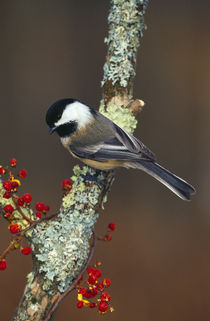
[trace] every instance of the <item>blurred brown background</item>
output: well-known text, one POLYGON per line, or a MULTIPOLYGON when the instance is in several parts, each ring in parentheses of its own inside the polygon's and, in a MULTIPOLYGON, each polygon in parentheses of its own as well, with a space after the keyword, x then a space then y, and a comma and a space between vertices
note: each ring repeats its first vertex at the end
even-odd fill
MULTIPOLYGON (((190 182, 197 188, 197 194, 190 203, 180 200, 164 187, 142 172, 119 170, 105 210, 100 217, 97 228, 102 234, 108 222, 115 221, 118 225, 111 244, 98 244, 95 259, 103 260, 103 272, 112 279, 111 295, 116 312, 102 316, 93 310, 85 309, 78 311, 75 305, 77 295, 71 294, 58 309, 55 320, 94 320, 159 321, 210 321, 210 269, 209 158, 209 122, 210 44, 209 39, 210 17, 210 2, 206 0, 176 1, 157 0, 150 2, 145 19, 148 29, 144 34, 139 52, 134 97, 145 100, 146 106, 139 117, 139 124, 136 135, 155 152, 162 164, 190 182)), ((103 39, 107 33, 107 15, 110 1, 24 0, 1 1, 0 10, 0 37, 1 41, 0 60, 1 123, 0 127, 1 147, 1 164, 5 164, 12 157, 17 157, 20 168, 26 168, 29 174, 22 191, 32 193, 34 202, 39 200, 50 204, 52 212, 59 208, 61 193, 60 185, 62 180, 72 175, 72 167, 76 163, 61 146, 58 137, 48 135, 48 129, 45 123, 45 112, 51 103, 62 97, 75 97, 96 108, 101 98, 100 84, 106 51, 103 39)), ((0 320, 10 320, 24 288, 26 274, 31 270, 31 257, 23 257, 17 252, 8 256, 8 269, 0 274, 0 320)), ((6 223, 1 220, 0 250, 5 249, 9 239, 6 223)))

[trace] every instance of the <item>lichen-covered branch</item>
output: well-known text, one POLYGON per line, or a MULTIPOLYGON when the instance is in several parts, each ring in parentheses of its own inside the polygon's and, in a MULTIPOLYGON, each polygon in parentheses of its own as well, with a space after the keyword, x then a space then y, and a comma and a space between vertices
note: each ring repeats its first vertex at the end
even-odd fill
POLYGON ((130 0, 126 1, 118 0, 111 0, 111 9, 108 17, 109 29, 108 37, 104 39, 108 46, 108 50, 105 64, 104 65, 104 74, 102 82, 103 90, 103 98, 106 105, 112 104, 113 103, 119 106, 127 106, 132 98, 133 92, 133 81, 135 76, 136 56, 139 45, 139 38, 143 36, 143 31, 146 27, 144 23, 144 15, 148 4, 148 0, 130 0))
MULTIPOLYGON (((61 207, 58 216, 52 220, 42 222, 26 233, 33 251, 33 270, 28 276, 27 284, 22 298, 14 316, 14 321, 35 320, 45 320, 62 295, 72 284, 86 263, 89 253, 90 247, 89 243, 95 223, 98 217, 98 209, 102 208, 113 180, 113 173, 98 171, 86 166, 81 169, 77 165, 74 169, 73 187, 70 193, 63 198, 61 207)), ((103 91, 103 99, 99 110, 128 131, 133 132, 137 123, 131 111, 141 109, 143 103, 139 100, 132 101, 133 81, 135 74, 136 54, 142 32, 145 27, 143 17, 147 4, 147 0, 111 0, 110 12, 108 17, 109 29, 108 37, 104 40, 108 46, 108 52, 104 69, 104 75, 102 83, 103 91)))

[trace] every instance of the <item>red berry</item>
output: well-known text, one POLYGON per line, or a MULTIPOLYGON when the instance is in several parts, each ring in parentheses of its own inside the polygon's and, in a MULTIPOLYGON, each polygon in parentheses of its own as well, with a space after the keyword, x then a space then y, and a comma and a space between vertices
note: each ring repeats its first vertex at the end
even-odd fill
POLYGON ((107 311, 108 307, 108 305, 105 301, 101 301, 98 306, 98 310, 101 312, 103 312, 103 313, 107 311))
POLYGON ((18 186, 19 186, 17 182, 18 181, 12 181, 11 184, 13 190, 17 190, 18 186))
POLYGON ((98 269, 96 269, 92 267, 88 268, 87 272, 89 275, 93 275, 97 277, 98 278, 102 276, 100 275, 102 275, 100 270, 98 269))
POLYGON ((92 285, 95 285, 93 284, 97 283, 97 277, 94 275, 90 275, 88 279, 88 283, 92 285))
POLYGON ((10 191, 6 191, 3 196, 3 198, 9 199, 11 196, 11 192, 10 191))
POLYGON ((82 308, 84 305, 83 301, 78 301, 77 304, 77 308, 82 308))
POLYGON ((84 295, 82 296, 86 295, 87 291, 85 288, 80 288, 82 289, 79 289, 78 293, 84 295))
POLYGON ((17 201, 18 205, 20 206, 24 206, 25 201, 24 201, 23 197, 19 197, 17 201))
POLYGON ((89 307, 91 308, 95 308, 96 306, 96 304, 92 302, 90 302, 89 307))
POLYGON ((6 218, 10 220, 11 220, 11 215, 9 213, 5 213, 4 216, 6 218))
POLYGON ((108 224, 108 228, 113 231, 117 230, 116 229, 116 223, 112 222, 108 224))
POLYGON ((102 301, 110 301, 111 300, 111 296, 107 293, 106 292, 102 293, 102 294, 100 298, 102 301))
POLYGON ((100 270, 99 269, 95 269, 95 273, 94 271, 96 277, 98 278, 101 277, 102 274, 100 270))
POLYGON ((91 267, 87 269, 87 273, 90 275, 94 274, 94 270, 96 270, 92 267, 91 267))
POLYGON ((2 270, 2 271, 6 269, 7 268, 7 264, 6 259, 5 261, 4 259, 0 261, 0 270, 2 270))
POLYGON ((41 211, 43 211, 45 206, 44 205, 42 202, 37 202, 35 206, 37 211, 43 212, 41 211))
POLYGON ((21 249, 21 253, 25 255, 26 255, 30 254, 32 250, 31 251, 31 247, 25 247, 21 249))
POLYGON ((88 289, 84 295, 85 298, 90 299, 92 296, 90 290, 89 291, 88 289))
POLYGON ((62 188, 66 190, 70 190, 72 186, 72 182, 68 179, 64 179, 62 182, 62 188))
POLYGON ((92 288, 90 291, 91 297, 95 297, 98 293, 98 290, 96 288, 92 288))
POLYGON ((104 286, 109 287, 111 284, 111 280, 107 278, 105 279, 104 279, 102 283, 103 283, 104 286))
POLYGON ((112 240, 112 236, 113 235, 110 234, 106 235, 106 239, 107 241, 111 241, 112 240))
POLYGON ((22 197, 25 203, 30 204, 32 200, 32 198, 31 194, 27 193, 25 193, 22 197))
POLYGON ((10 191, 12 190, 12 186, 10 182, 8 181, 4 181, 3 186, 5 190, 10 191))
POLYGON ((42 214, 40 212, 36 212, 36 217, 40 219, 42 218, 42 214))
POLYGON ((13 206, 9 204, 7 205, 3 208, 5 212, 10 213, 12 213, 14 210, 13 206))
POLYGON ((4 174, 5 173, 5 169, 0 165, 0 175, 4 174))
POLYGON ((47 213, 50 209, 49 205, 44 205, 44 207, 43 212, 47 213))
POLYGON ((18 161, 14 158, 10 159, 10 165, 12 166, 16 166, 17 162, 18 161))
POLYGON ((19 225, 17 224, 13 224, 9 226, 10 232, 10 233, 15 234, 19 232, 20 230, 19 225))
POLYGON ((102 292, 104 291, 104 287, 102 283, 103 282, 99 282, 96 286, 99 291, 102 292))
POLYGON ((27 171, 25 169, 21 169, 21 171, 20 169, 18 173, 19 177, 24 178, 27 176, 27 171))

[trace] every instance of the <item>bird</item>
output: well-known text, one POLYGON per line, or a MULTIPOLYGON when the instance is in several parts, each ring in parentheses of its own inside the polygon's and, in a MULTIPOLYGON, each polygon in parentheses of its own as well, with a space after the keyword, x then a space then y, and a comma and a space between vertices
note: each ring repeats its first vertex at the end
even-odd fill
POLYGON ((148 148, 138 139, 105 116, 98 111, 76 99, 70 98, 66 98, 55 101, 48 109, 46 115, 46 122, 49 127, 50 134, 55 132, 59 135, 62 145, 69 151, 72 156, 77 158, 87 165, 99 170, 108 171, 120 167, 138 169, 142 170, 158 180, 183 200, 190 200, 191 195, 196 193, 194 187, 179 177, 169 171, 157 163, 154 153, 148 148))

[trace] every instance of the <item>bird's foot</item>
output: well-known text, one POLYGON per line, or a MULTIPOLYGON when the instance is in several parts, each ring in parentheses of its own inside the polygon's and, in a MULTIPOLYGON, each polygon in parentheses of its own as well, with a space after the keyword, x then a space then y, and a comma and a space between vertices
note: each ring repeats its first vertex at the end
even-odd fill
POLYGON ((83 174, 81 175, 85 180, 97 183, 100 186, 105 186, 105 182, 100 178, 99 177, 101 173, 101 170, 95 169, 95 174, 92 174, 88 172, 84 175, 83 174))

